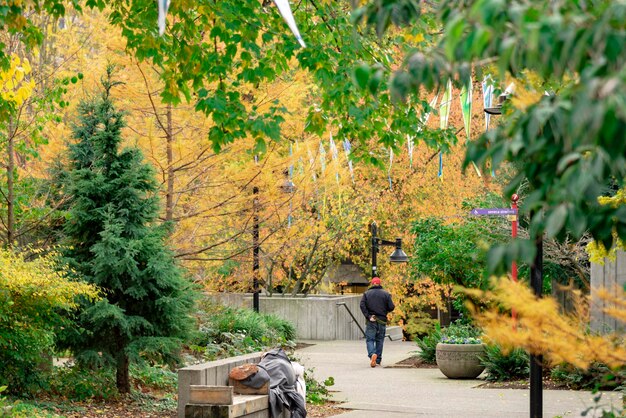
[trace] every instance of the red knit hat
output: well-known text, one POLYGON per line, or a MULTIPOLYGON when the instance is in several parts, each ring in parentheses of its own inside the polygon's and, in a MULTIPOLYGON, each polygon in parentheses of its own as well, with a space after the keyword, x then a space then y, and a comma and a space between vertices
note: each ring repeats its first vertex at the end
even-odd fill
POLYGON ((371 281, 371 285, 380 285, 381 283, 381 279, 378 277, 373 277, 371 281))

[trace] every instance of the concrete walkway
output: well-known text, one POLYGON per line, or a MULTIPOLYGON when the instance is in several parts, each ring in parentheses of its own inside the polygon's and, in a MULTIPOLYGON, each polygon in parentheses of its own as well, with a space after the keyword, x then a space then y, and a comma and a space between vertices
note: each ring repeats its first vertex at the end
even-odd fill
MULTIPOLYGON (((383 353, 382 367, 371 368, 366 354, 365 341, 305 341, 313 345, 296 351, 296 355, 307 370, 311 368, 316 379, 322 381, 332 376, 336 384, 329 388, 335 401, 342 402, 341 407, 351 411, 337 415, 337 418, 406 418, 410 417, 455 418, 507 418, 529 418, 529 391, 513 389, 487 389, 477 388, 484 380, 462 380, 448 379, 437 369, 395 368, 390 366, 413 355, 418 348, 415 343, 398 341, 392 342, 386 341, 383 353)), ((581 413, 594 405, 594 395, 585 391, 543 390, 543 417, 582 417, 581 413)), ((620 406, 622 395, 615 393, 604 393, 599 404, 608 410, 608 405, 620 406)), ((586 417, 599 417, 601 408, 596 412, 590 411, 586 417)))

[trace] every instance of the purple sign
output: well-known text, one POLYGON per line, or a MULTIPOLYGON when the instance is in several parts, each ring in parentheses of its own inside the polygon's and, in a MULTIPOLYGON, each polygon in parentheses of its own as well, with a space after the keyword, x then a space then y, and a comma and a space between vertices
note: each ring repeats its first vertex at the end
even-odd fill
POLYGON ((479 208, 477 209, 472 209, 470 213, 471 215, 480 216, 498 216, 517 215, 517 209, 505 208, 479 208))

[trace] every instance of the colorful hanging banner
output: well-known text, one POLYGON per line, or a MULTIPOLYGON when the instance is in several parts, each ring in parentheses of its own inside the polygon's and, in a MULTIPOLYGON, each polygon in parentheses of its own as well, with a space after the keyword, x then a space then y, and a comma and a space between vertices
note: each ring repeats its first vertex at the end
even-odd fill
MULTIPOLYGON (((482 82, 483 104, 483 108, 486 109, 492 107, 493 86, 491 83, 491 79, 489 76, 485 76, 482 82)), ((490 124, 490 114, 484 112, 485 116, 485 132, 489 130, 490 124)))
MULTIPOLYGON (((472 81, 470 78, 468 85, 463 87, 460 96, 461 106, 463 117, 464 126, 466 135, 466 142, 471 139, 471 124, 472 102, 472 94, 473 88, 472 81)), ((482 177, 481 172, 473 161, 472 164, 478 176, 478 177, 482 177)))
MULTIPOLYGON (((485 76, 482 83, 483 101, 483 108, 486 109, 492 107, 493 95, 493 90, 494 88, 492 84, 492 80, 490 76, 485 76)), ((484 111, 485 115, 485 132, 489 131, 490 125, 490 119, 491 115, 484 111)), ((495 172, 492 167, 491 172, 491 176, 495 178, 495 172)))
POLYGON ((321 140, 320 139, 320 143, 319 152, 320 156, 321 172, 324 173, 326 168, 326 153, 323 145, 323 141, 321 140))
POLYGON ((308 143, 307 145, 307 152, 309 159, 310 165, 310 169, 312 174, 312 178, 313 182, 316 182, 315 164, 315 160, 313 155, 309 148, 308 143))
POLYGON ((295 141, 295 152, 298 156, 298 162, 297 166, 299 175, 304 173, 304 166, 302 154, 300 151, 300 145, 297 139, 295 141))
POLYGON ((471 137, 471 120, 472 98, 472 83, 470 79, 469 85, 462 88, 460 95, 460 99, 464 125, 466 136, 466 143, 471 137))
MULTIPOLYGON (((410 167, 414 166, 413 165, 413 159, 414 143, 414 139, 412 135, 407 134, 407 145, 409 156, 410 163, 410 167)), ((418 126, 418 133, 420 129, 418 126)))
POLYGON ((330 144, 331 156, 335 166, 336 176, 336 182, 339 183, 339 177, 338 154, 338 150, 332 136, 332 133, 330 133, 330 144))
MULTIPOLYGON (((430 118, 431 112, 429 111, 425 113, 422 118, 422 126, 425 126, 430 118)), ((436 94, 434 98, 429 102, 429 105, 431 109, 434 109, 437 103, 438 99, 438 94, 436 94)), ((420 125, 420 129, 421 131, 421 127, 420 125)))
POLYGON ((354 183, 353 163, 352 162, 350 158, 351 146, 351 144, 347 138, 343 142, 343 146, 349 169, 352 181, 354 183))
POLYGON ((289 149, 290 162, 289 171, 289 180, 292 180, 294 167, 293 162, 293 146, 290 142, 289 149))
POLYGON ((390 190, 393 190, 392 185, 391 171, 394 157, 393 147, 389 147, 389 159, 388 178, 390 190))
MULTIPOLYGON (((440 107, 440 129, 444 130, 448 128, 451 100, 452 102, 452 84, 450 79, 447 83, 446 89, 443 96, 440 107)), ((443 177, 443 158, 441 150, 439 153, 439 167, 438 176, 441 180, 443 177)))
MULTIPOLYGON (((415 142, 415 138, 411 135, 407 135, 407 144, 409 155, 410 163, 410 167, 414 166, 413 165, 413 154, 415 142)), ((425 111, 422 115, 420 119, 420 123, 416 130, 418 134, 427 123, 431 114, 430 109, 429 111, 425 111)), ((436 105, 438 98, 438 93, 429 103, 430 108, 433 109, 436 105)))
POLYGON ((303 48, 306 46, 300 34, 298 29, 290 7, 288 0, 274 0, 274 2, 278 8, 281 15, 288 25, 295 37, 303 48))
POLYGON ((163 35, 165 31, 166 25, 166 18, 167 14, 170 4, 170 0, 158 0, 158 21, 159 35, 163 35))

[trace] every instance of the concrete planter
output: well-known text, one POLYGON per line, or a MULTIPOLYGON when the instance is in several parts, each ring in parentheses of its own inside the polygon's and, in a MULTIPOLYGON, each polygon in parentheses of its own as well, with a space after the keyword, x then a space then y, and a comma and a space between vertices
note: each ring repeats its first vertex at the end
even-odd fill
POLYGON ((484 352, 484 344, 452 344, 438 343, 436 347, 436 361, 439 368, 444 375, 449 378, 460 379, 472 379, 481 374, 485 367, 481 365, 479 358, 484 352))

